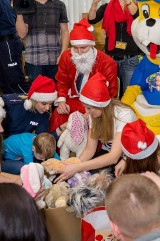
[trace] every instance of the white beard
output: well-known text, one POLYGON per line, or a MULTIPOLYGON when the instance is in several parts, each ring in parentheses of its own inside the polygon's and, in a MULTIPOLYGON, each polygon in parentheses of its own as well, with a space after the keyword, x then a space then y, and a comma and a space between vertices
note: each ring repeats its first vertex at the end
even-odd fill
POLYGON ((71 52, 72 56, 71 58, 76 67, 77 72, 79 72, 85 74, 89 74, 92 70, 92 68, 95 62, 97 54, 97 52, 95 48, 90 48, 88 52, 81 55, 79 55, 79 54, 75 52, 73 48, 71 48, 71 52))

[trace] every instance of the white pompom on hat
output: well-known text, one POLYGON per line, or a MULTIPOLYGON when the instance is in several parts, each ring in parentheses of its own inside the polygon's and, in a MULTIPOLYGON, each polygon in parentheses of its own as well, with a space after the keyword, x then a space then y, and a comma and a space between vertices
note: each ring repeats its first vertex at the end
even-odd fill
POLYGON ((89 24, 86 18, 84 18, 79 22, 74 24, 73 28, 70 33, 70 41, 71 45, 79 45, 83 44, 90 45, 95 45, 95 39, 92 32, 94 30, 93 26, 89 24))
POLYGON ((2 119, 6 117, 6 112, 4 108, 3 108, 4 106, 4 102, 2 98, 0 96, 0 119, 2 119))
POLYGON ((98 72, 88 80, 82 89, 80 93, 80 101, 86 104, 96 107, 105 107, 110 103, 111 99, 109 93, 107 85, 109 83, 107 82, 105 76, 98 72))
POLYGON ((24 107, 27 111, 28 110, 32 108, 32 101, 30 100, 35 100, 41 102, 53 102, 57 97, 57 93, 54 81, 46 76, 38 75, 38 77, 33 81, 28 93, 28 100, 27 98, 24 102, 24 107))
POLYGON ((131 158, 136 160, 141 159, 143 159, 149 156, 156 150, 159 143, 158 140, 152 131, 147 128, 145 123, 141 120, 139 119, 133 122, 129 123, 128 123, 124 126, 121 137, 121 142, 123 151, 125 154, 127 156, 131 158))

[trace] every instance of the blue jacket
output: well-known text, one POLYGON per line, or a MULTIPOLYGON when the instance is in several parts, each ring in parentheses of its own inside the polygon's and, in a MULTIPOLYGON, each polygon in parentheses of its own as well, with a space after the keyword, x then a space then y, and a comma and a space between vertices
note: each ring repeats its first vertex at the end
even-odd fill
POLYGON ((3 102, 4 100, 5 105, 4 107, 7 113, 6 118, 4 118, 3 122, 3 126, 5 134, 5 137, 7 137, 14 134, 18 134, 26 132, 28 132, 32 133, 34 131, 36 135, 42 132, 49 132, 49 116, 50 116, 49 112, 44 112, 46 113, 41 114, 37 112, 33 112, 29 110, 25 110, 24 105, 23 107, 24 101, 19 96, 19 94, 7 94, 2 96, 3 102))
MULTIPOLYGON (((28 133, 23 133, 21 134, 13 135, 3 140, 2 149, 2 153, 3 159, 19 160, 23 160, 24 162, 24 164, 29 164, 27 163, 33 162, 34 153, 32 150, 33 142, 33 138, 38 135, 34 134, 28 133)), ((55 153, 53 157, 60 160, 60 159, 57 153, 55 153)))
POLYGON ((15 23, 16 21, 16 17, 15 13, 10 4, 10 0, 0 0, 0 36, 9 35, 7 34, 12 34, 16 33, 15 23))

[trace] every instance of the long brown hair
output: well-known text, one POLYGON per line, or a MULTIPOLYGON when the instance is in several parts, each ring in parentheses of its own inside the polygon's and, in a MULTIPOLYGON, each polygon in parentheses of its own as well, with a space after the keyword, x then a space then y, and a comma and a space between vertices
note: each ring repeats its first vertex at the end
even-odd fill
POLYGON ((96 107, 93 108, 98 109, 102 111, 102 113, 100 117, 96 118, 92 118, 92 125, 91 132, 91 136, 93 139, 97 139, 101 141, 102 143, 106 143, 111 140, 113 139, 114 129, 114 118, 116 118, 114 115, 114 107, 116 106, 118 107, 131 109, 128 105, 124 104, 120 101, 115 99, 112 99, 110 103, 106 107, 102 108, 96 107))
POLYGON ((143 159, 139 160, 132 159, 128 157, 127 156, 126 163, 126 167, 123 173, 126 174, 136 173, 140 173, 148 171, 153 172, 157 174, 158 174, 159 167, 160 167, 158 162, 158 158, 159 144, 157 148, 150 156, 149 156, 143 159))

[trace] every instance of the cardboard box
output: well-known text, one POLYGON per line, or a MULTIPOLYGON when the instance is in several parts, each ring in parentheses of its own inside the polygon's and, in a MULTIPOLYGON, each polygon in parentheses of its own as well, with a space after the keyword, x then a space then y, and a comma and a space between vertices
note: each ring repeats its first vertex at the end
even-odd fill
POLYGON ((50 235, 50 241, 81 241, 81 219, 76 217, 75 214, 76 213, 68 212, 67 212, 65 207, 61 207, 63 208, 53 208, 45 209, 42 211, 45 217, 48 231, 50 235))

